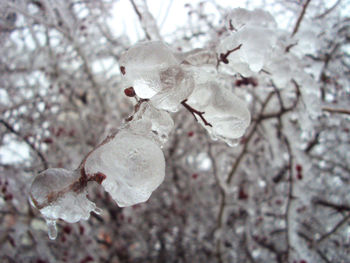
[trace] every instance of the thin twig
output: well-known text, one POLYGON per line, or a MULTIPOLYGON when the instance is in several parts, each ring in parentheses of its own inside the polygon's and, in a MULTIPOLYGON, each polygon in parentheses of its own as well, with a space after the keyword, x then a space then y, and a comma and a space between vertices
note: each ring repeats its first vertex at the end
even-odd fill
POLYGON ((292 33, 292 36, 294 36, 298 31, 303 18, 305 14, 306 10, 308 6, 311 1, 312 0, 307 0, 303 6, 302 12, 300 14, 298 18, 292 33))
MULTIPOLYGON (((142 15, 134 1, 135 0, 130 0, 131 3, 135 12, 137 15, 141 23, 142 23, 142 15)), ((147 30, 144 30, 147 40, 151 40, 151 36, 148 34, 147 30)))
POLYGON ((206 112, 202 112, 195 109, 185 102, 188 100, 186 99, 181 102, 181 103, 188 111, 192 113, 192 114, 196 120, 197 122, 198 120, 196 116, 197 115, 198 115, 206 126, 208 126, 213 127, 211 126, 213 125, 208 122, 207 121, 203 116, 205 113, 206 112))
POLYGON ((7 122, 6 121, 1 119, 0 122, 1 123, 5 126, 7 130, 14 134, 22 140, 37 154, 41 161, 43 165, 44 170, 46 170, 48 167, 48 163, 46 159, 40 150, 36 148, 34 144, 29 141, 29 140, 25 138, 18 132, 7 122))
POLYGON ((350 110, 344 109, 336 109, 327 107, 323 107, 322 110, 327 112, 334 113, 343 114, 350 115, 350 110))
POLYGON ((286 242, 287 246, 286 251, 286 259, 288 263, 289 261, 290 241, 290 224, 289 220, 291 211, 291 204, 293 200, 293 172, 293 157, 291 147, 288 138, 284 135, 283 134, 285 146, 286 145, 289 157, 288 168, 289 172, 288 181, 288 188, 287 203, 285 213, 286 233, 286 242))
POLYGON ((340 228, 345 224, 347 223, 350 218, 350 214, 348 213, 347 215, 334 226, 333 229, 328 232, 322 236, 317 240, 316 239, 316 244, 319 244, 325 240, 333 234, 340 228))
POLYGON ((315 19, 321 19, 328 15, 330 13, 340 4, 341 0, 338 0, 334 5, 321 14, 315 17, 315 19))

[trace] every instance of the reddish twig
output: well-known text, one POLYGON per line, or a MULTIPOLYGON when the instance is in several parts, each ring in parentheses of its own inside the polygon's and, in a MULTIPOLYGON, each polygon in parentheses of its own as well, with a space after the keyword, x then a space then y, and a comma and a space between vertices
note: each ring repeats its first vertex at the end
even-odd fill
POLYGON ((207 121, 203 116, 204 113, 205 115, 205 112, 201 112, 195 109, 186 103, 187 99, 184 100, 180 103, 193 115, 197 122, 198 120, 196 116, 197 115, 198 115, 206 126, 208 126, 212 127, 212 125, 208 122, 207 121))
POLYGON ((232 50, 228 50, 224 55, 224 53, 220 53, 220 56, 218 60, 218 63, 223 62, 224 64, 228 64, 229 62, 229 60, 227 58, 230 54, 238 50, 242 47, 242 44, 239 45, 233 49, 232 50))

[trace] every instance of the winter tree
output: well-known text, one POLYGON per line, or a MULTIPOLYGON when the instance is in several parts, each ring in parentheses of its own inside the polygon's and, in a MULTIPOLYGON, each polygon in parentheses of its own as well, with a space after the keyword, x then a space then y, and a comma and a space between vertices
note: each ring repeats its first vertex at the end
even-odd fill
POLYGON ((0 256, 1 262, 265 262, 350 262, 350 154, 350 18, 350 2, 346 0, 202 1, 183 1, 107 0, 82 1, 26 0, 13 0, 0 2, 0 112, 0 190, 0 256))

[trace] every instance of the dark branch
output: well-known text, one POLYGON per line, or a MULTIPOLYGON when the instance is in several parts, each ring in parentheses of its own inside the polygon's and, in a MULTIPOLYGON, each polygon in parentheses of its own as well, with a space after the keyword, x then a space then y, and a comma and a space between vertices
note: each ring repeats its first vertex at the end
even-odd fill
POLYGON ((220 53, 220 56, 218 60, 218 63, 223 62, 224 64, 228 64, 229 62, 229 60, 227 58, 230 54, 238 50, 242 47, 242 44, 239 45, 233 49, 232 50, 228 50, 224 55, 224 53, 220 53))
POLYGON ((293 36, 298 32, 301 22, 305 14, 306 10, 308 6, 311 1, 312 0, 307 0, 303 6, 302 12, 300 14, 294 28, 292 35, 293 36))
POLYGON ((27 144, 38 156, 42 162, 45 171, 48 167, 48 164, 46 159, 39 149, 36 148, 33 143, 32 143, 27 139, 25 138, 18 132, 7 122, 6 121, 1 119, 0 122, 1 123, 5 126, 8 131, 9 129, 9 131, 17 136, 27 144))

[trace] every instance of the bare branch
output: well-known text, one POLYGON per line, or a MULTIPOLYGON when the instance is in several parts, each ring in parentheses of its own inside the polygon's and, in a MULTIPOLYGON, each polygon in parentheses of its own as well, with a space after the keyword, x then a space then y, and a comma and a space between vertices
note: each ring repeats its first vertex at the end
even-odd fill
POLYGON ((19 137, 22 140, 37 154, 41 161, 43 166, 44 170, 48 168, 48 164, 46 159, 41 151, 35 147, 35 145, 25 138, 10 125, 9 123, 2 119, 0 119, 0 123, 4 125, 8 131, 9 130, 12 133, 19 137))
POLYGON ((350 110, 344 109, 336 109, 327 107, 323 107, 322 109, 323 111, 337 114, 341 114, 350 115, 350 110))
POLYGON ((302 10, 298 18, 293 30, 292 35, 293 36, 298 32, 299 28, 305 14, 306 10, 308 6, 311 1, 312 0, 307 0, 303 6, 302 10))

